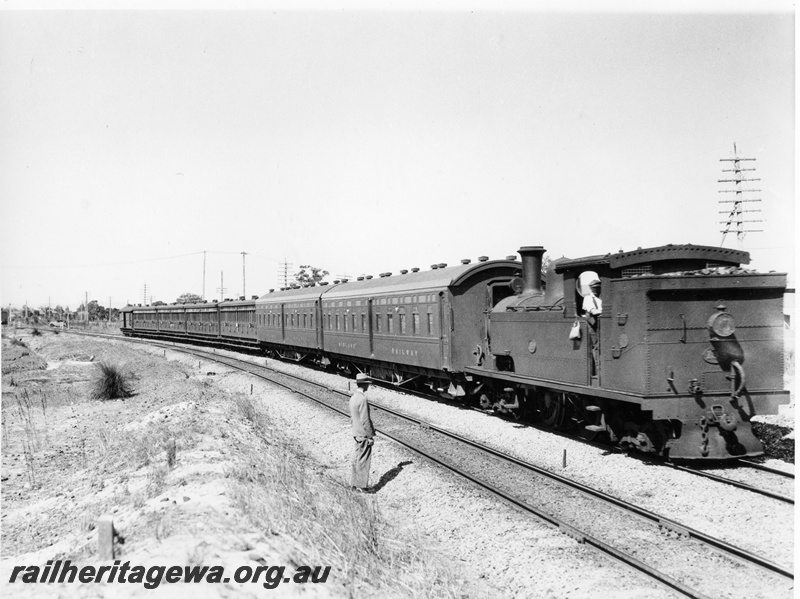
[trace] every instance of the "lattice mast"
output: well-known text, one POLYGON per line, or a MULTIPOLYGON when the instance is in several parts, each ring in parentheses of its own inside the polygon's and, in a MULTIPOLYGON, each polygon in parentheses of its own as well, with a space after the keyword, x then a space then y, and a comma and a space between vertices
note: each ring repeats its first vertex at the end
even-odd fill
POLYGON ((760 223, 764 220, 748 218, 761 210, 757 208, 746 209, 743 205, 762 201, 760 198, 754 198, 744 194, 761 193, 761 189, 749 189, 745 186, 751 182, 760 181, 760 178, 746 178, 745 172, 757 170, 753 168, 746 168, 742 166, 743 162, 754 162, 756 158, 743 158, 738 155, 736 144, 734 142, 734 157, 720 159, 721 162, 732 162, 733 169, 722 169, 723 173, 732 173, 734 178, 718 180, 719 183, 733 184, 733 189, 727 189, 719 190, 719 193, 734 193, 734 199, 719 200, 719 204, 733 204, 729 209, 718 212, 727 215, 727 221, 718 221, 723 225, 721 245, 722 246, 728 233, 735 233, 740 247, 742 246, 745 235, 750 232, 762 232, 762 230, 744 228, 751 223, 760 223))

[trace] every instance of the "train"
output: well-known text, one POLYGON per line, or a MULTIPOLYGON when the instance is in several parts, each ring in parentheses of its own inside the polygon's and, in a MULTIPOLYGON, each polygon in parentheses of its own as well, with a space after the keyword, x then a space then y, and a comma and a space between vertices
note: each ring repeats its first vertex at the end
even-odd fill
POLYGON ((681 461, 726 460, 763 455, 763 447, 750 426, 754 415, 774 414, 791 399, 784 383, 784 315, 785 273, 761 273, 748 269, 749 252, 718 247, 673 244, 572 259, 544 260, 545 248, 525 245, 514 255, 492 260, 485 256, 450 266, 444 263, 392 273, 272 290, 263 296, 167 305, 129 305, 123 309, 122 334, 224 347, 247 348, 271 357, 314 365, 352 375, 362 372, 398 388, 429 391, 477 408, 494 409, 554 430, 574 430, 584 439, 602 439, 625 448, 681 461), (602 310, 594 319, 582 309, 590 281, 600 281, 602 310))

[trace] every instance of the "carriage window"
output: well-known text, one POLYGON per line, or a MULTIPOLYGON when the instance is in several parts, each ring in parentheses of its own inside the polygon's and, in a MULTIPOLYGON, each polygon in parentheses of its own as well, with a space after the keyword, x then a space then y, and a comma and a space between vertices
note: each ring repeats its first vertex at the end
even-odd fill
POLYGON ((347 316, 345 313, 343 316, 343 327, 344 331, 347 331, 348 329, 348 321, 347 316))
POLYGON ((394 330, 393 321, 393 316, 391 313, 387 314, 387 333, 389 334, 393 334, 394 330))
POLYGON ((429 335, 433 335, 433 314, 429 312, 428 314, 427 312, 427 334, 429 335))
POLYGON ((375 328, 377 333, 381 333, 382 332, 381 321, 381 315, 378 313, 376 313, 375 318, 375 328))
POLYGON ((361 313, 361 331, 364 332, 366 331, 366 314, 361 313))
POLYGON ((415 312, 412 316, 412 334, 417 335, 419 332, 419 314, 415 312))
POLYGON ((399 333, 402 335, 406 333, 406 314, 401 312, 399 315, 399 333))
POLYGON ((339 318, 339 314, 336 314, 335 316, 335 320, 336 330, 338 331, 340 328, 339 318))

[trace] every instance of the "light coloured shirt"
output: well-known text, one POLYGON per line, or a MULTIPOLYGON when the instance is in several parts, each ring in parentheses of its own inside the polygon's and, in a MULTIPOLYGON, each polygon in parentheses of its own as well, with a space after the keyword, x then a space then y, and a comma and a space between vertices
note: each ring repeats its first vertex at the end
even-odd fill
POLYGON ((602 313, 602 300, 591 292, 583 298, 582 310, 586 313, 596 316, 602 313))

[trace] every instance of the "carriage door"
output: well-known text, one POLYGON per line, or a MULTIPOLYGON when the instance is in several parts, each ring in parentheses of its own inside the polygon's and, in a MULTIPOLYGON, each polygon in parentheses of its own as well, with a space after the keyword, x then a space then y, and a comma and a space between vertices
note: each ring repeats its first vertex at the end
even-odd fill
POLYGON ((450 341, 452 325, 452 316, 449 296, 446 296, 444 292, 439 292, 439 328, 441 361, 442 369, 447 370, 450 368, 451 357, 450 350, 450 341))
POLYGON ((370 357, 374 356, 373 324, 373 299, 371 296, 367 301, 367 321, 368 331, 369 347, 370 357))
POLYGON ((317 349, 323 349, 324 345, 323 320, 323 316, 320 299, 316 299, 314 303, 314 313, 317 344, 317 349))

